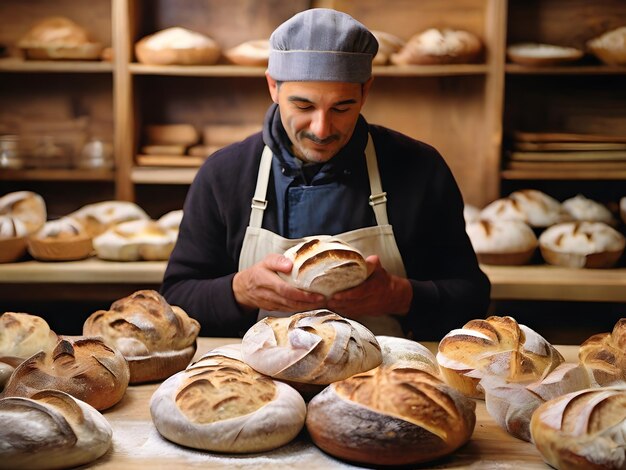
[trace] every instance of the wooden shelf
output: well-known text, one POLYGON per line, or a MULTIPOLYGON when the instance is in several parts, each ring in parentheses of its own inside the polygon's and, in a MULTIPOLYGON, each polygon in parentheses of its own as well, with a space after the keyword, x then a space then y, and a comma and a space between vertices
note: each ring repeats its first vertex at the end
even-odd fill
MULTIPOLYGON (((214 77, 264 77, 266 67, 258 67, 227 65, 195 66, 158 66, 133 63, 129 65, 130 72, 135 75, 160 75, 183 76, 214 77)), ((452 65, 412 66, 375 66, 372 73, 376 76, 396 76, 400 77, 437 76, 472 75, 482 75, 487 73, 488 67, 483 64, 454 64, 452 65)))
MULTIPOLYGON (((492 281, 492 300, 554 300, 579 301, 626 302, 626 268, 601 270, 565 268, 545 265, 529 266, 494 266, 482 265, 481 267, 492 281)), ((148 284, 153 286, 161 283, 167 262, 111 262, 93 258, 85 260, 70 262, 53 262, 47 263, 34 261, 0 264, 0 284, 109 284, 148 284)))
POLYGON ((131 171, 131 179, 133 183, 138 184, 190 184, 197 173, 198 169, 193 167, 189 168, 169 167, 146 167, 134 166, 131 171))
POLYGON ((0 71, 7 72, 42 73, 112 73, 113 69, 112 63, 99 61, 60 61, 28 60, 12 57, 0 59, 0 71))
POLYGON ((505 64, 505 73, 513 75, 622 75, 626 75, 626 66, 591 65, 571 65, 540 67, 532 67, 515 64, 505 64))
POLYGON ((0 180, 11 181, 114 181, 115 175, 113 170, 96 169, 92 170, 78 169, 30 169, 22 170, 0 169, 0 180))
POLYGON ((531 179, 538 180, 626 180, 626 171, 595 171, 591 170, 583 171, 574 170, 570 171, 561 170, 557 171, 539 170, 532 171, 524 170, 501 170, 501 176, 503 180, 527 180, 531 179))

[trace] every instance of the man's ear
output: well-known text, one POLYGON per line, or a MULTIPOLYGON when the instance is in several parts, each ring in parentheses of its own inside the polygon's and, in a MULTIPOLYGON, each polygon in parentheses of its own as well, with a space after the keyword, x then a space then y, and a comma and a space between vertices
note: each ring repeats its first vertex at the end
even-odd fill
POLYGON ((268 71, 266 70, 265 74, 271 98, 274 103, 278 103, 278 88, 277 81, 275 80, 270 76, 268 71))
POLYGON ((372 75, 362 86, 362 104, 364 104, 366 100, 370 90, 372 84, 374 79, 372 75))

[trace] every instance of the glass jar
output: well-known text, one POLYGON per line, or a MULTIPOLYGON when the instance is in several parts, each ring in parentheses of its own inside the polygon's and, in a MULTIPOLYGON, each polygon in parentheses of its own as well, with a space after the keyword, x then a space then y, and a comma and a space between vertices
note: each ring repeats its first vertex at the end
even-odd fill
POLYGON ((79 157, 76 162, 76 167, 84 169, 111 169, 113 166, 113 157, 112 144, 98 137, 92 137, 83 147, 79 157))
POLYGON ((19 153, 19 137, 16 135, 2 135, 0 138, 0 168, 13 169, 21 169, 25 165, 19 153))

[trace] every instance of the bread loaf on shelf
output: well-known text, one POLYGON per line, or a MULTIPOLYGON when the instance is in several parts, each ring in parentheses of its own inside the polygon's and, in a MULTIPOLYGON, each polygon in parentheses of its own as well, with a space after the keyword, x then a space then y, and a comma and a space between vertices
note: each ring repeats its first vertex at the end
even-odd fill
POLYGON ((56 220, 46 222, 42 228, 28 238, 28 250, 33 258, 43 261, 62 261, 77 260, 86 258, 93 252, 92 238, 79 221, 71 217, 63 217, 56 220))
POLYGON ((587 42, 587 48, 603 62, 608 65, 626 65, 626 25, 621 27, 608 31, 597 37, 587 42))
POLYGON ((389 62, 392 54, 399 52, 405 45, 406 41, 395 35, 388 32, 376 30, 372 30, 372 32, 378 42, 378 50, 373 60, 373 65, 387 65, 389 62))
POLYGON ((620 258, 626 245, 626 238, 622 234, 605 223, 599 222, 566 222, 551 226, 542 233, 539 238, 539 246, 544 259, 548 264, 576 268, 609 268, 614 266, 620 258))
POLYGON ((94 237, 100 235, 108 229, 124 222, 139 220, 148 220, 150 217, 135 203, 124 201, 105 201, 86 205, 68 215, 78 220, 85 228, 90 236, 94 237))
POLYGON ((562 207, 571 215, 572 219, 577 221, 602 222, 611 225, 616 225, 616 221, 611 212, 605 205, 591 199, 587 198, 583 194, 579 194, 574 197, 567 199, 562 202, 562 207))
POLYGON ((472 63, 478 61, 482 55, 483 45, 481 39, 469 31, 446 28, 441 29, 431 28, 411 37, 400 51, 391 55, 390 60, 394 65, 431 65, 472 63))
POLYGON ((557 469, 587 470, 592 469, 626 469, 626 453, 624 439, 626 424, 626 389, 622 387, 604 387, 606 388, 588 389, 570 393, 542 404, 533 414, 530 425, 532 440, 546 462, 557 469))
POLYGON ((245 66, 267 66, 269 58, 269 54, 270 48, 268 39, 260 39, 247 41, 225 51, 224 56, 233 64, 245 66))
POLYGON ((495 265, 523 265, 530 261, 538 245, 537 237, 531 228, 524 222, 517 220, 480 220, 466 224, 466 230, 478 259, 480 263, 495 265))
POLYGON ((370 465, 406 465, 429 461, 450 454, 469 440, 475 425, 475 403, 427 372, 407 365, 384 364, 374 369, 331 384, 308 403, 306 425, 314 443, 324 451, 338 458, 370 465))
POLYGON ((626 381, 626 318, 620 318, 616 323, 611 333, 601 333, 592 336, 581 344, 579 352, 579 360, 588 370, 594 384, 601 386, 606 386, 626 381))
POLYGON ((188 365, 196 350, 196 341, 200 328, 199 323, 179 307, 169 305, 165 299, 154 290, 140 290, 113 303, 109 311, 101 310, 89 316, 83 326, 83 334, 102 337, 104 342, 119 350, 128 362, 130 369, 130 383, 139 383, 163 379, 183 369, 188 365))
POLYGON ((35 393, 31 398, 14 397, 0 398, 0 469, 27 470, 72 468, 90 463, 106 453, 112 443, 112 429, 107 420, 90 405, 61 391, 55 390, 46 390, 35 393))
POLYGON ((530 382, 544 377, 564 360, 560 353, 538 333, 508 316, 491 316, 486 319, 471 320, 460 329, 453 330, 440 341, 436 358, 446 382, 470 397, 483 398, 485 393, 479 386, 479 381, 486 376, 500 376, 511 382, 530 382))
POLYGON ((60 390, 88 403, 98 410, 104 410, 114 405, 123 397, 129 382, 129 368, 121 353, 103 342, 100 338, 90 337, 83 337, 75 339, 61 339, 52 352, 39 352, 19 365, 10 378, 4 391, 4 396, 14 396, 29 397, 40 390, 51 389, 60 390))
POLYGON ((335 238, 329 237, 327 238, 313 238, 298 244, 287 250, 283 255, 293 262, 293 267, 290 274, 278 273, 281 277, 291 284, 303 290, 320 293, 330 298, 334 293, 359 285, 368 277, 367 268, 364 258, 360 252, 347 244, 335 238))
POLYGON ((47 213, 45 201, 39 194, 29 191, 18 191, 6 194, 0 198, 0 216, 8 216, 15 222, 16 232, 8 235, 11 236, 19 236, 32 234, 41 228, 47 220, 47 213))
POLYGON ((290 317, 279 318, 268 317, 258 322, 247 331, 242 340, 241 350, 244 361, 259 372, 278 379, 311 384, 327 384, 373 368, 382 362, 380 347, 373 334, 358 322, 344 318, 328 310, 323 309, 294 314, 290 317))
POLYGON ((122 223, 109 229, 93 239, 93 244, 97 257, 104 260, 121 261, 156 261, 168 259, 176 243, 177 233, 166 229, 154 220, 136 220, 122 223))
POLYGON ((174 27, 165 29, 144 37, 135 44, 135 51, 137 58, 142 64, 151 65, 211 65, 217 62, 221 54, 221 50, 217 42, 206 35, 181 27, 174 27))
POLYGON ((238 345, 229 345, 208 352, 185 370, 177 373, 161 384, 151 398, 150 409, 153 421, 159 433, 169 440, 188 447, 217 452, 242 453, 268 451, 287 443, 297 435, 304 425, 306 406, 300 394, 288 385, 260 374, 242 361, 238 345))
POLYGON ((34 354, 40 351, 48 353, 53 350, 57 343, 58 337, 50 328, 47 322, 41 317, 25 313, 5 312, 0 317, 0 391, 4 387, 15 367, 34 354))

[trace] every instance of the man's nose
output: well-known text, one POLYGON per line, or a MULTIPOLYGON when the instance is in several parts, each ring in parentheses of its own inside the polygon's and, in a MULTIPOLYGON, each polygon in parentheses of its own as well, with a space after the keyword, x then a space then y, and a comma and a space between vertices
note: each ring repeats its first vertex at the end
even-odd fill
POLYGON ((320 139, 324 139, 328 137, 331 133, 331 121, 328 113, 322 110, 317 110, 319 111, 315 112, 310 126, 312 133, 316 135, 320 139))

